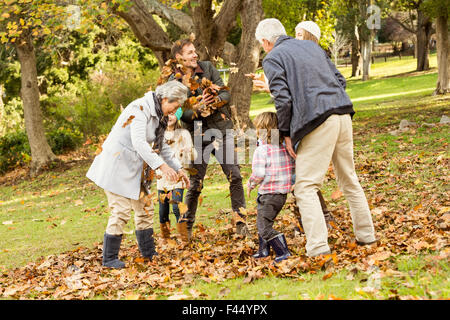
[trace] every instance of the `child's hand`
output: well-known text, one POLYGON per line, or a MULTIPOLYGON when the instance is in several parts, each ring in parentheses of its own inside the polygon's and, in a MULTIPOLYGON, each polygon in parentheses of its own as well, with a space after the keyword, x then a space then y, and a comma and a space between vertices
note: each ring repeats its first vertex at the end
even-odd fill
POLYGON ((190 187, 190 181, 185 172, 181 169, 177 172, 178 176, 178 179, 182 181, 185 187, 188 188, 190 187))
POLYGON ((247 189, 247 197, 250 198, 250 195, 252 190, 249 186, 247 189))

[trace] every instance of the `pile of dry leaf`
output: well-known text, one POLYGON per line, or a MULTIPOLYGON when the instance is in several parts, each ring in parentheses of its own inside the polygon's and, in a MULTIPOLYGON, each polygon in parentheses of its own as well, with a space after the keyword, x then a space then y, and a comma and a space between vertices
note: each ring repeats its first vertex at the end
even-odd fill
MULTIPOLYGON (((326 270, 324 281, 340 269, 365 272, 376 265, 383 273, 396 272, 391 258, 401 254, 416 254, 430 250, 442 252, 437 259, 448 259, 450 252, 448 248, 448 220, 442 221, 444 215, 430 214, 430 207, 446 210, 442 205, 441 200, 435 197, 405 213, 393 212, 383 205, 378 205, 372 211, 380 244, 375 247, 363 247, 356 245, 353 236, 351 223, 348 210, 342 205, 333 211, 337 223, 329 235, 329 242, 334 253, 326 258, 308 258, 305 254, 305 236, 294 232, 294 217, 285 209, 276 225, 277 229, 285 233, 293 256, 277 265, 273 265, 273 257, 257 260, 250 257, 258 249, 255 224, 256 212, 254 208, 245 210, 252 235, 250 239, 235 235, 230 215, 226 210, 219 210, 215 217, 215 227, 207 228, 201 224, 196 224, 194 231, 194 241, 187 246, 183 246, 174 233, 169 241, 163 242, 157 235, 157 250, 160 255, 151 262, 145 260, 140 256, 137 244, 122 248, 119 258, 126 262, 128 268, 120 270, 105 269, 101 266, 102 244, 97 244, 95 248, 80 247, 75 250, 58 255, 51 255, 17 269, 5 272, 0 279, 0 293, 3 297, 49 299, 84 299, 99 296, 109 299, 126 298, 156 298, 157 294, 171 296, 180 288, 193 284, 200 279, 209 282, 218 282, 243 276, 245 284, 270 274, 279 277, 299 278, 304 273, 326 270)), ((202 294, 194 290, 188 298, 199 298, 202 294)))

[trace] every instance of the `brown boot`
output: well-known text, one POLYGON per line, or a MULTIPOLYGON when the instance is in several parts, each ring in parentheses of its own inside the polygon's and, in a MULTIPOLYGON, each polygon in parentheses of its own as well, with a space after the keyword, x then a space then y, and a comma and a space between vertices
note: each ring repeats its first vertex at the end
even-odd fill
POLYGON ((327 227, 328 231, 332 230, 335 223, 336 222, 334 218, 331 214, 331 213, 328 209, 326 203, 322 194, 320 190, 317 193, 317 194, 319 198, 323 213, 327 227))
POLYGON ((169 239, 170 237, 170 222, 166 222, 161 224, 160 225, 161 235, 163 239, 169 239))
POLYGON ((178 233, 182 242, 184 243, 188 243, 190 240, 190 239, 187 226, 187 221, 181 221, 183 222, 178 222, 176 225, 178 233))

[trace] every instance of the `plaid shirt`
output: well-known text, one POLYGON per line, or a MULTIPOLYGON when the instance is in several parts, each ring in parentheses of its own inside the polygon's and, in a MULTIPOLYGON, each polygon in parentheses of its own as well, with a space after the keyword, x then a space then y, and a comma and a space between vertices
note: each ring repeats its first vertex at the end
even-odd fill
POLYGON ((249 179, 247 185, 248 188, 253 189, 260 183, 258 194, 271 194, 276 193, 285 194, 289 193, 292 185, 292 176, 294 172, 294 162, 287 152, 283 145, 262 144, 256 148, 253 156, 252 169, 252 174, 249 179))

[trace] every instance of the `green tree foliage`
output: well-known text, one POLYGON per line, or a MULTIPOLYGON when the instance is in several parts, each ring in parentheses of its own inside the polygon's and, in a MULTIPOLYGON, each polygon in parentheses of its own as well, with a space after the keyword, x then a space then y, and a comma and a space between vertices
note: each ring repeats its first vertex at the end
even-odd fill
POLYGON ((319 26, 321 30, 321 34, 320 45, 326 50, 333 41, 332 33, 335 28, 336 19, 331 9, 333 1, 329 0, 263 0, 263 7, 265 15, 265 18, 276 18, 281 21, 285 28, 288 35, 295 36, 295 26, 302 21, 310 20, 316 22, 319 26))

